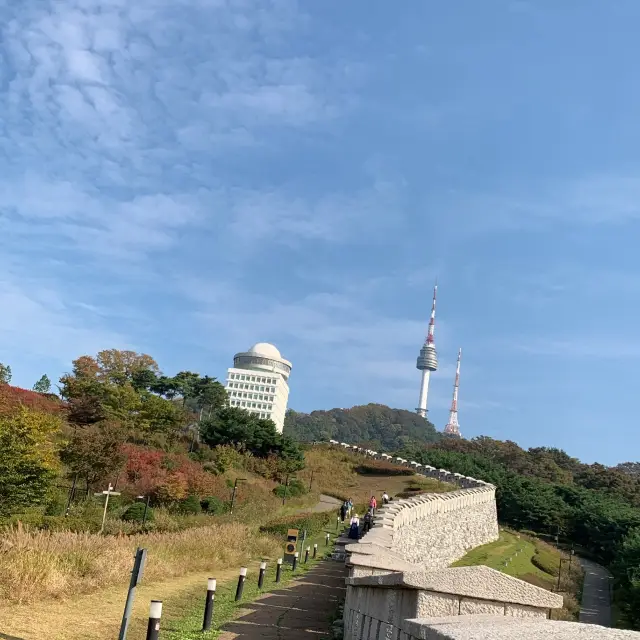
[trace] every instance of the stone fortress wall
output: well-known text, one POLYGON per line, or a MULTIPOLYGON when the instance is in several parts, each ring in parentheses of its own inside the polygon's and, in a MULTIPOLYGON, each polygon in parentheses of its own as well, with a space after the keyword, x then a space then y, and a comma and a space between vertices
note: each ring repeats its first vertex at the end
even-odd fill
MULTIPOLYGON (((640 640, 640 633, 610 629, 598 626, 548 620, 551 609, 562 607, 563 601, 561 596, 485 566, 451 568, 451 564, 475 547, 497 540, 499 531, 494 486, 483 481, 397 458, 394 462, 413 468, 418 474, 458 485, 459 490, 440 494, 424 494, 408 499, 394 501, 378 510, 372 529, 357 542, 344 538, 338 540, 335 558, 344 558, 348 569, 343 621, 345 640, 508 640, 513 638, 569 640, 575 638, 631 639, 640 640)), ((363 453, 379 458, 375 452, 359 450, 363 453)))

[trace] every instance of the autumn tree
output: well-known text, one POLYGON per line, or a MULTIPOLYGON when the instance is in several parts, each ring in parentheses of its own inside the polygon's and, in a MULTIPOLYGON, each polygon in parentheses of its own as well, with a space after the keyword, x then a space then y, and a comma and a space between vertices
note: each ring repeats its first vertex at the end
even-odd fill
POLYGON ((45 373, 35 384, 33 387, 33 390, 39 393, 43 393, 43 394, 51 392, 51 382, 48 376, 45 373))
POLYGON ((12 375, 11 367, 0 362, 0 384, 10 384, 12 375))
POLYGON ((145 441, 149 434, 162 434, 162 439, 153 443, 169 444, 179 435, 181 427, 187 422, 186 413, 168 399, 158 396, 154 388, 161 377, 158 365, 150 356, 129 351, 107 350, 99 353, 97 357, 83 356, 73 362, 73 372, 61 378, 61 392, 69 406, 69 419, 73 424, 86 426, 103 422, 117 423, 121 425, 130 438, 136 441, 145 441))
POLYGON ((28 507, 42 503, 55 476, 58 464, 54 440, 62 428, 62 420, 57 416, 21 407, 13 415, 0 416, 0 514, 6 516, 20 511, 28 507))
POLYGON ((70 440, 62 450, 60 456, 62 461, 68 468, 71 474, 84 481, 88 491, 96 482, 109 478, 122 466, 124 459, 122 448, 127 434, 121 424, 115 421, 105 421, 83 427, 77 428, 70 440))

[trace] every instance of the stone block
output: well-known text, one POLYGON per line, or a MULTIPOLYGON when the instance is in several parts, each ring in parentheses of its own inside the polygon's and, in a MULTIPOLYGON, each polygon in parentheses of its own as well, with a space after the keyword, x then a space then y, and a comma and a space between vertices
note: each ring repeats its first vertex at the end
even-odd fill
POLYGON ((431 592, 422 591, 418 594, 416 611, 413 617, 437 617, 457 615, 459 607, 459 598, 453 595, 431 592))
POLYGON ((417 640, 640 640, 640 632, 607 628, 601 626, 571 622, 542 620, 516 620, 501 616, 478 615, 435 618, 412 619, 404 621, 401 630, 417 640))

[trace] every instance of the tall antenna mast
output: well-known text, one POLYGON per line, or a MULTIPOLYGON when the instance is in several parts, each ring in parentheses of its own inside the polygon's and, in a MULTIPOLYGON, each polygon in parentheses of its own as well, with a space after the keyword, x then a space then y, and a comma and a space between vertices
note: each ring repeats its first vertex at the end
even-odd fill
POLYGON ((428 391, 431 372, 436 371, 438 366, 437 357, 434 341, 435 319, 437 288, 437 281, 433 291, 432 308, 427 335, 418 357, 416 366, 422 373, 418 407, 416 411, 419 415, 426 418, 427 414, 427 409, 428 391))
POLYGON ((453 393, 453 395, 448 422, 444 429, 444 433, 461 437, 458 420, 458 398, 460 373, 461 353, 461 347, 458 353, 456 372, 453 393))

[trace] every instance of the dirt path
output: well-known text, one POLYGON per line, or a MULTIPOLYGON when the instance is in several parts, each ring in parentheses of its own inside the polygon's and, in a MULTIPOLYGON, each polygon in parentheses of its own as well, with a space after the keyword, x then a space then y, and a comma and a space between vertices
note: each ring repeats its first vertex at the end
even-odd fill
POLYGON ((339 601, 344 598, 346 569, 343 563, 326 560, 319 563, 301 578, 291 583, 288 587, 267 594, 247 606, 246 613, 234 621, 226 625, 218 640, 305 640, 310 637, 320 638, 329 636, 331 615, 336 611, 339 601))
POLYGON ((583 623, 596 624, 604 626, 611 626, 612 621, 611 616, 610 575, 607 569, 591 561, 580 557, 580 562, 585 572, 582 600, 579 621, 583 623))

